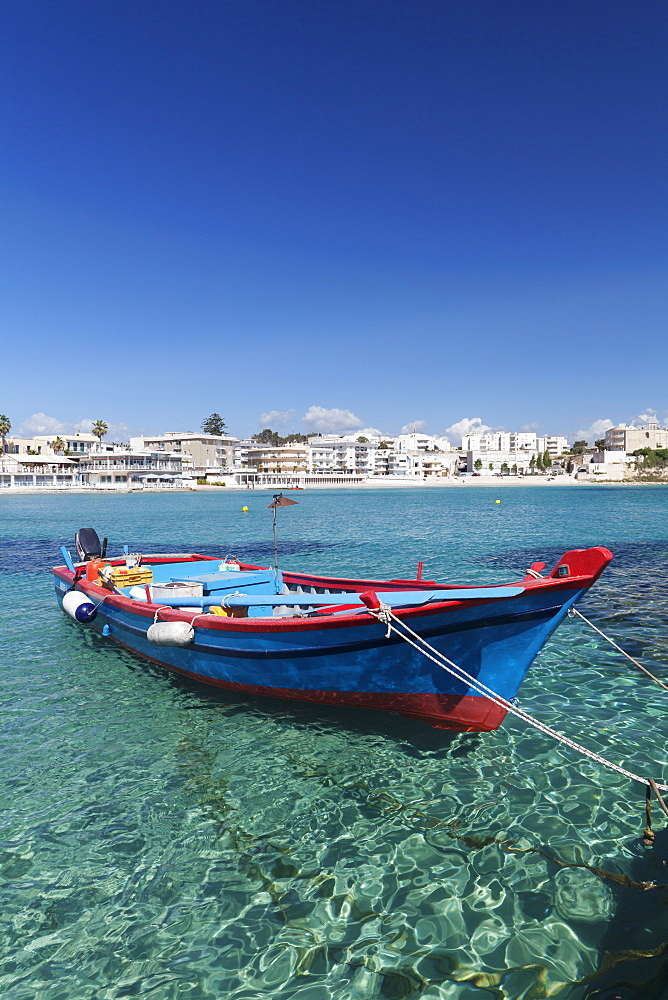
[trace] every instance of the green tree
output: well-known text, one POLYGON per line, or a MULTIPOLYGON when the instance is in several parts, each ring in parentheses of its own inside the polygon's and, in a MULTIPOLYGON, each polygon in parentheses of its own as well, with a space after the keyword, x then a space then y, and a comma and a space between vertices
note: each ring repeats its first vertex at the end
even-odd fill
POLYGON ((488 467, 490 472, 493 472, 494 466, 492 465, 494 464, 490 462, 488 467))
POLYGON ((108 430, 108 424, 102 420, 97 420, 94 424, 92 428, 92 433, 97 437, 99 442, 101 443, 102 437, 105 436, 108 430))
POLYGON ((509 467, 507 462, 503 462, 501 466, 501 470, 503 474, 507 474, 509 470, 509 467))
POLYGON ((601 439, 597 439, 595 442, 595 446, 598 451, 603 451, 605 448, 605 438, 601 439))
POLYGON ((5 439, 11 428, 11 420, 5 415, 0 413, 0 437, 2 440, 2 452, 6 452, 6 443, 5 439))
POLYGON ((360 436, 357 440, 358 443, 368 443, 369 439, 368 438, 364 436, 360 436))
POLYGON ((575 455, 579 455, 583 454, 585 450, 588 446, 588 442, 585 440, 580 440, 574 442, 572 449, 572 453, 575 455))
POLYGON ((632 452, 635 457, 643 459, 642 465, 647 468, 656 468, 664 466, 668 461, 668 449, 662 449, 642 448, 632 452))
POLYGON ((201 424, 201 428, 206 434, 223 435, 226 429, 226 424, 224 419, 218 413, 214 412, 208 417, 203 420, 201 424))
POLYGON ((513 470, 511 470, 514 475, 516 475, 518 471, 518 467, 517 464, 513 464, 512 469, 513 470))
POLYGON ((264 428, 262 431, 252 436, 252 440, 262 444, 277 446, 293 443, 308 443, 308 436, 300 433, 292 433, 284 437, 282 437, 275 431, 270 428, 264 428))
POLYGON ((474 464, 474 468, 478 471, 482 470, 483 464, 481 458, 476 459, 476 460, 474 464))
POLYGON ((538 453, 535 460, 535 466, 540 473, 543 469, 543 457, 541 453, 538 453))
POLYGON ((543 456, 543 461, 544 469, 548 470, 551 469, 552 463, 552 457, 547 449, 543 456))
POLYGON ((387 450, 388 448, 388 446, 386 442, 385 441, 381 441, 379 448, 381 450, 387 450))
POLYGON ((58 435, 51 443, 51 447, 53 451, 57 454, 62 454, 65 450, 65 441, 58 435))
POLYGON ((281 442, 281 439, 277 432, 269 428, 264 428, 262 431, 252 436, 252 439, 258 443, 276 446, 281 442))
POLYGON ((532 455, 530 459, 529 466, 530 471, 532 474, 535 472, 536 464, 536 456, 532 455))

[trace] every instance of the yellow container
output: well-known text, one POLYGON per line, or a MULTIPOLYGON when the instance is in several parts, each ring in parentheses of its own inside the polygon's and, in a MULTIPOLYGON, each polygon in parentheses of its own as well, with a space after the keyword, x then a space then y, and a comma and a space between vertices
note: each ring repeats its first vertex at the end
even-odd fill
POLYGON ((130 569, 125 567, 115 567, 107 577, 117 587, 125 587, 138 585, 151 584, 153 581, 152 569, 139 567, 130 569))

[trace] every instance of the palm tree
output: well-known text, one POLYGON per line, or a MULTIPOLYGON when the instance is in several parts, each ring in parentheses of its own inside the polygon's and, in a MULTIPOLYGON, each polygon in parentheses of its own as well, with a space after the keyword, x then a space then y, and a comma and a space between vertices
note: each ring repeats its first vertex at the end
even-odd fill
POLYGON ((57 454, 63 453, 65 449, 65 441, 59 436, 51 442, 52 450, 57 454))
POLYGON ((6 444, 5 440, 6 436, 11 429, 11 422, 6 415, 0 414, 0 436, 2 440, 2 452, 4 453, 6 450, 6 444))
POLYGON ((98 438, 98 442, 101 444, 102 437, 107 433, 108 429, 108 424, 102 420, 97 420, 94 424, 92 428, 92 433, 98 438))

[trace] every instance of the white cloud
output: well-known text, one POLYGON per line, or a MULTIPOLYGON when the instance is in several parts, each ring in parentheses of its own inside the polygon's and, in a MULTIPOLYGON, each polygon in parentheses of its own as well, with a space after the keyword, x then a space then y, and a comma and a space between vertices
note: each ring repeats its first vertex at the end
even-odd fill
POLYGON ((579 429, 570 436, 572 440, 584 440, 593 445, 596 440, 604 437, 607 430, 615 426, 614 422, 608 418, 600 418, 592 422, 589 428, 583 429, 579 429))
POLYGON ((268 412, 260 414, 260 422, 263 427, 272 427, 275 425, 284 425, 289 423, 294 419, 296 411, 292 409, 285 411, 272 410, 268 412))
POLYGON ((418 433, 426 428, 428 422, 424 419, 417 419, 419 420, 412 421, 404 425, 400 429, 400 434, 407 434, 418 433))
POLYGON ((363 422, 354 414, 350 411, 337 408, 330 409, 319 406, 311 405, 303 418, 304 426, 308 432, 341 433, 360 428, 363 422))
POLYGON ((17 428, 16 433, 18 437, 31 437, 35 435, 50 434, 55 435, 68 432, 70 425, 64 423, 55 418, 42 413, 35 413, 29 417, 17 428))
POLYGON ((491 426, 485 425, 479 417, 467 418, 465 417, 454 423, 444 431, 443 436, 448 438, 453 445, 457 446, 461 446, 462 437, 471 434, 481 434, 487 431, 492 430, 491 426))
POLYGON ((364 428, 360 428, 356 431, 358 436, 365 436, 369 438, 374 437, 390 437, 390 435, 385 435, 380 429, 372 427, 368 427, 364 428))
POLYGON ((638 415, 632 419, 631 424, 638 426, 645 425, 650 421, 658 421, 658 415, 656 410, 652 408, 646 408, 646 411, 638 415))
POLYGON ((537 422, 531 422, 520 426, 520 430, 526 432, 533 432, 538 430, 541 425, 537 422))
MULTIPOLYGON (((55 435, 72 434, 78 431, 90 433, 95 421, 89 418, 83 418, 73 422, 64 422, 40 412, 29 416, 16 430, 16 437, 31 437, 39 435, 55 435)), ((110 424, 105 438, 110 441, 119 440, 127 440, 130 430, 124 422, 110 424)))

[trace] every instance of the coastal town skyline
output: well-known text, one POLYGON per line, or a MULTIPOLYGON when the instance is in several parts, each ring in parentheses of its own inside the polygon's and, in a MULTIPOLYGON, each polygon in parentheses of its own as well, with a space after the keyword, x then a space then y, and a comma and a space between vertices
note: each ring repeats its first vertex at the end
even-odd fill
MULTIPOLYGON (((655 422, 660 426, 668 426, 668 413, 647 406, 643 412, 615 420, 607 417, 594 421, 588 428, 564 429, 565 420, 557 427, 543 427, 536 421, 528 421, 509 427, 497 422, 488 423, 481 416, 463 417, 447 425, 430 426, 428 421, 420 418, 402 423, 397 420, 392 428, 381 427, 366 423, 352 411, 312 405, 300 418, 294 408, 284 411, 268 410, 259 414, 255 425, 243 431, 235 429, 234 417, 222 414, 226 427, 225 433, 238 438, 249 438, 265 428, 270 428, 285 436, 291 434, 347 434, 396 436, 401 434, 420 433, 447 438, 453 447, 459 447, 464 436, 495 431, 515 431, 564 436, 571 443, 577 440, 587 440, 590 444, 605 436, 605 432, 616 426, 642 426, 649 422, 655 422)), ((10 414, 11 432, 14 436, 25 438, 41 435, 56 435, 90 432, 99 417, 79 417, 69 421, 38 411, 21 420, 13 420, 10 414)), ((180 426, 156 426, 132 428, 121 419, 115 422, 105 414, 108 440, 127 441, 130 437, 172 431, 199 431, 205 415, 201 413, 180 426)))

